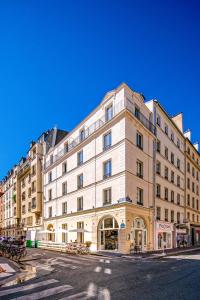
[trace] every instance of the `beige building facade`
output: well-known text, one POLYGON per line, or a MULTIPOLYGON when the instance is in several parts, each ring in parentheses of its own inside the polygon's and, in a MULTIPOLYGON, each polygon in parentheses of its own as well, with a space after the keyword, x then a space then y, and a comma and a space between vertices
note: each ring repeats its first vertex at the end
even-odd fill
POLYGON ((169 249, 172 248, 177 247, 177 243, 182 236, 186 234, 186 227, 184 221, 184 213, 185 197, 184 193, 185 185, 185 178, 184 173, 185 169, 184 150, 184 143, 185 143, 182 126, 182 115, 176 116, 175 118, 171 118, 166 112, 159 102, 155 100, 153 100, 146 103, 147 107, 151 110, 156 128, 157 134, 155 149, 155 168, 154 172, 155 176, 155 192, 154 217, 155 221, 154 226, 154 232, 155 240, 154 249, 158 250, 164 247, 169 249))
POLYGON ((137 246, 144 251, 153 249, 153 142, 155 138, 155 129, 151 121, 151 113, 144 103, 144 98, 130 89, 127 85, 123 84, 118 88, 107 94, 97 108, 87 117, 55 147, 53 147, 45 157, 44 172, 44 229, 51 232, 47 234, 47 239, 57 243, 75 241, 82 242, 91 241, 93 250, 113 250, 128 253, 132 247, 137 246))
POLYGON ((186 142, 185 153, 185 163, 186 161, 185 174, 186 181, 185 190, 185 222, 187 223, 188 233, 188 243, 191 245, 195 245, 200 244, 200 206, 199 208, 200 202, 200 177, 199 179, 200 173, 200 155, 198 151, 198 144, 192 144, 191 139, 191 132, 189 131, 185 133, 186 139, 185 144, 186 142))

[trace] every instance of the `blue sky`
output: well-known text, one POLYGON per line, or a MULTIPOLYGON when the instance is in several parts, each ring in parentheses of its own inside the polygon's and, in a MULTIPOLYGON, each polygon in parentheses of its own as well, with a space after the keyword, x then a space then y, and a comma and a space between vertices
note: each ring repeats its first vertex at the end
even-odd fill
POLYGON ((98 0, 92 1, 82 0, 72 1, 68 0, 24 1, 5 0, 0 2, 0 125, 1 132, 0 147, 0 178, 2 178, 13 165, 18 162, 21 156, 25 155, 31 141, 37 138, 43 131, 56 125, 62 129, 70 130, 78 123, 99 103, 106 92, 116 87, 122 82, 126 82, 135 90, 144 94, 147 99, 157 98, 162 102, 168 112, 172 114, 183 111, 185 121, 185 129, 191 128, 193 132, 193 140, 200 140, 199 124, 200 110, 199 98, 200 66, 200 29, 199 6, 198 1, 175 0, 163 1, 126 1, 98 0))

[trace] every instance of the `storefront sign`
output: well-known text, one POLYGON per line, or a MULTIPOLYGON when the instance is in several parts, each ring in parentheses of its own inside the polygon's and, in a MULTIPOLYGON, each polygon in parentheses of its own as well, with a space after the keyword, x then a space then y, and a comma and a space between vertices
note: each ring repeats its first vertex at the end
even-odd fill
POLYGON ((186 234, 186 229, 176 229, 176 232, 179 234, 186 234))
POLYGON ((157 231, 162 232, 169 232, 173 231, 173 225, 169 223, 167 223, 157 222, 156 228, 157 226, 157 231))
POLYGON ((121 223, 120 226, 121 229, 125 229, 125 223, 121 223))

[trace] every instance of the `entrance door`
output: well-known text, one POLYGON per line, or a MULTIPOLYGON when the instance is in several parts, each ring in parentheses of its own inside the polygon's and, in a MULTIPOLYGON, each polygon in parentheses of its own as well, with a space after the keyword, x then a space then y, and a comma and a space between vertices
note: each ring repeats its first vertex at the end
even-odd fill
POLYGON ((143 245, 142 238, 142 231, 140 230, 135 230, 135 241, 136 245, 141 247, 142 249, 142 243, 143 245))
POLYGON ((118 224, 114 217, 109 216, 105 218, 99 223, 98 230, 98 249, 101 250, 117 250, 118 248, 118 224))

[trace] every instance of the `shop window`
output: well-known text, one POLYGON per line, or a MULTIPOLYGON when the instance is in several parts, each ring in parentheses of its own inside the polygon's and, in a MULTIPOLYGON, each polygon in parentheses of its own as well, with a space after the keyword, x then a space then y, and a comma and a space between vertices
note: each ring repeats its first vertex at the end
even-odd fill
POLYGON ((66 224, 62 224, 62 242, 64 243, 68 243, 68 232, 67 234, 68 225, 66 224))

